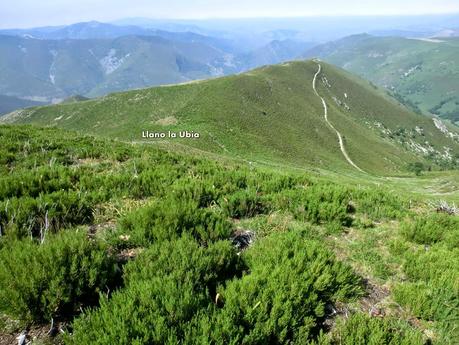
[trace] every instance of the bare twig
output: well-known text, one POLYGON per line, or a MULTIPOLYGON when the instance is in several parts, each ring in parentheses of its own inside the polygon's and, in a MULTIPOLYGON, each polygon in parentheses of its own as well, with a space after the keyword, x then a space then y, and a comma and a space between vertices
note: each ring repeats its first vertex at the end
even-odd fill
POLYGON ((430 203, 431 206, 436 209, 436 212, 441 213, 445 213, 451 215, 459 215, 459 209, 454 203, 450 205, 446 201, 442 200, 436 203, 430 203))
POLYGON ((55 319, 51 318, 51 323, 49 331, 48 330, 47 335, 49 335, 53 333, 54 331, 54 327, 55 329, 54 324, 54 320, 55 319))
POLYGON ((43 244, 45 240, 46 234, 48 230, 49 226, 48 215, 48 211, 46 211, 45 216, 45 224, 44 231, 42 227, 40 231, 41 240, 41 244, 43 244))

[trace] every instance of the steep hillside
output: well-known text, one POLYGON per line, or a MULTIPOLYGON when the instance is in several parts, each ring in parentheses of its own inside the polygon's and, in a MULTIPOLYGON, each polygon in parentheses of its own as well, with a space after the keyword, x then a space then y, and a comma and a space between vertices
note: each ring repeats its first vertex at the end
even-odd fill
POLYGON ((398 37, 376 37, 368 35, 358 35, 349 37, 311 49, 304 56, 309 57, 320 57, 327 61, 359 75, 387 89, 402 101, 414 109, 427 114, 434 114, 458 122, 459 118, 459 38, 410 39, 398 37))
POLYGON ((459 152, 457 134, 451 133, 433 120, 409 111, 368 83, 344 71, 322 62, 295 62, 261 68, 244 74, 194 83, 120 93, 89 101, 36 108, 15 112, 4 118, 4 122, 33 123, 44 126, 56 126, 88 133, 130 141, 150 143, 169 141, 174 144, 182 144, 203 150, 253 161, 263 161, 287 163, 299 167, 313 167, 327 169, 355 169, 345 158, 338 139, 338 132, 345 150, 354 163, 366 172, 373 173, 393 174, 406 171, 407 165, 418 161, 427 166, 455 166, 459 152), (153 139, 144 137, 145 131, 162 133, 186 131, 200 133, 200 138, 153 139), (324 98, 327 109, 328 120, 324 115, 324 106, 320 98, 324 98), (316 85, 317 95, 313 89, 313 78, 317 75, 316 85), (323 67, 317 76, 319 63, 323 67))

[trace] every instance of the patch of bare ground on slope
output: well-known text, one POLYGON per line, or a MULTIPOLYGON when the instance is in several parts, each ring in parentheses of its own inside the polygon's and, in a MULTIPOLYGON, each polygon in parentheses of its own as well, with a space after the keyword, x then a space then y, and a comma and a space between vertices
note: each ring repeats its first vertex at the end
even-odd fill
POLYGON ((178 119, 173 116, 167 116, 169 117, 162 118, 155 121, 155 124, 163 126, 167 126, 174 125, 178 124, 178 119))

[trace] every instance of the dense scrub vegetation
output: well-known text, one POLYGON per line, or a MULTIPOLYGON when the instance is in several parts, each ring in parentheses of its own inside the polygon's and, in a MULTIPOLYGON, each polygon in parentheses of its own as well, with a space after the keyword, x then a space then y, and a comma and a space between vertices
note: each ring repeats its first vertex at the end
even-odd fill
POLYGON ((459 331, 458 327, 459 321, 459 218, 443 214, 434 214, 429 216, 421 217, 414 220, 408 220, 401 228, 402 235, 408 242, 404 244, 399 244, 392 250, 396 253, 404 250, 402 257, 403 270, 407 277, 407 282, 398 285, 394 292, 396 301, 408 307, 414 315, 425 320, 436 321, 443 330, 444 337, 451 343, 459 338, 459 331), (418 244, 412 248, 411 243, 418 244))
POLYGON ((1 126, 0 131, 0 263, 0 319, 16 320, 21 327, 58 321, 67 321, 63 341, 69 344, 291 344, 424 344, 426 338, 413 326, 390 317, 377 319, 355 312, 345 317, 339 316, 335 328, 329 329, 327 322, 333 319, 334 306, 355 303, 366 294, 364 280, 348 264, 337 258, 327 244, 327 235, 336 236, 353 228, 368 232, 378 222, 402 222, 398 243, 393 243, 392 254, 400 258, 408 282, 396 286, 394 295, 398 303, 408 307, 416 317, 437 322, 439 329, 453 330, 457 317, 458 220, 453 217, 442 215, 420 217, 410 208, 410 201, 381 189, 346 186, 299 174, 279 174, 223 162, 218 163, 148 147, 98 140, 52 129, 1 126), (244 230, 254 231, 256 241, 240 253, 230 240, 244 230), (291 219, 287 228, 268 220, 274 215, 291 219))
POLYGON ((118 344, 131 344, 133 339, 143 343, 162 343, 175 344, 181 342, 189 344, 202 343, 234 344, 245 343, 250 344, 304 342, 313 337, 325 315, 325 306, 329 303, 358 295, 359 281, 347 266, 336 262, 331 253, 318 243, 310 243, 304 235, 292 233, 277 235, 259 242, 251 251, 239 258, 228 242, 218 242, 205 248, 201 247, 193 239, 185 237, 153 246, 125 267, 127 286, 108 301, 104 301, 100 308, 90 312, 76 322, 74 335, 71 339, 76 343, 118 344), (133 314, 138 315, 137 322, 126 322, 133 314), (100 329, 110 329, 106 334, 100 336, 100 329))
POLYGON ((114 260, 106 254, 106 249, 101 243, 88 241, 86 232, 69 230, 49 237, 45 243, 41 244, 28 239, 22 241, 12 240, 5 243, 0 251, 0 308, 10 315, 29 321, 50 321, 52 317, 71 314, 86 302, 96 299, 99 292, 104 290, 111 286, 116 275, 116 265, 114 260))

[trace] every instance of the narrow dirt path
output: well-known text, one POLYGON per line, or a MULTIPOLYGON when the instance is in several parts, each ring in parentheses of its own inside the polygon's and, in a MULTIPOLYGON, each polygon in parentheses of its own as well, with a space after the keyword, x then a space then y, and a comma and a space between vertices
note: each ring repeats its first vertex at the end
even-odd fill
POLYGON ((323 106, 324 112, 324 116, 325 120, 330 127, 331 128, 336 132, 339 142, 340 149, 347 162, 357 170, 361 172, 364 172, 361 168, 356 165, 349 156, 345 148, 343 139, 341 134, 332 124, 329 120, 328 117, 328 108, 326 103, 323 97, 320 96, 316 89, 316 80, 321 71, 321 66, 318 62, 318 70, 314 76, 312 84, 313 89, 316 95, 321 99, 323 106))

